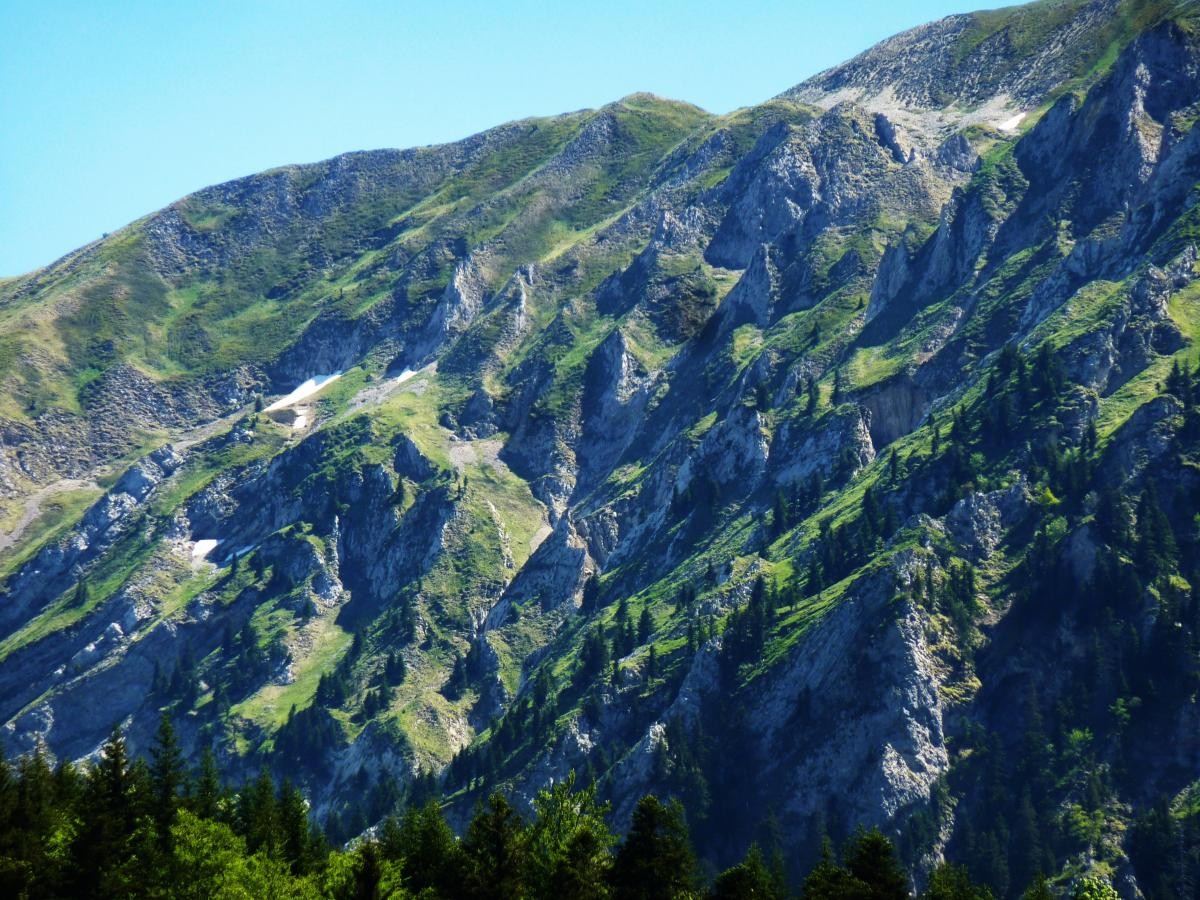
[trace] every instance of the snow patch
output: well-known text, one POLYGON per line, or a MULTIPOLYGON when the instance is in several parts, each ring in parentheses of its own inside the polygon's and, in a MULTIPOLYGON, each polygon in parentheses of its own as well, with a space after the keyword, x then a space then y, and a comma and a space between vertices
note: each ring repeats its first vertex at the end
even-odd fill
POLYGON ((307 424, 307 415, 303 413, 297 415, 292 424, 292 430, 302 430, 307 424))
POLYGON ((1020 112, 1008 119, 996 125, 1001 130, 1011 132, 1015 132, 1020 124, 1027 115, 1025 112, 1020 112))
POLYGON ((435 361, 424 366, 420 369, 415 370, 407 367, 403 369, 395 379, 393 383, 397 385, 403 383, 417 375, 432 375, 437 373, 437 362, 435 361))
POLYGON ((316 375, 305 381, 288 394, 266 407, 263 412, 271 412, 294 404, 316 393, 326 385, 340 377, 343 373, 340 370, 330 374, 316 375))
POLYGON ((195 542, 192 549, 192 557, 193 561, 203 561, 218 545, 221 540, 213 539, 203 539, 195 542))

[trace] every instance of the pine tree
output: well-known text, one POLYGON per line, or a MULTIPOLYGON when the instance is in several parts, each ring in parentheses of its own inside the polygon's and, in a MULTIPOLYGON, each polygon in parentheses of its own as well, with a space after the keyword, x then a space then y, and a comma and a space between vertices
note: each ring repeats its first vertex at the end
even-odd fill
POLYGON ((599 580, 597 575, 593 573, 588 578, 584 585, 581 603, 581 612, 586 615, 590 615, 596 612, 599 607, 599 580))
POLYGON ((1035 877, 1033 881, 1022 895, 1022 900, 1055 900, 1054 894, 1050 889, 1047 883, 1045 876, 1039 872, 1035 877))
POLYGON ((622 630, 621 636, 622 656, 630 654, 638 645, 637 634, 635 626, 632 620, 627 620, 622 630))
POLYGON ((869 485, 864 491, 861 503, 862 512, 861 516, 864 535, 869 541, 880 535, 883 521, 883 511, 873 488, 869 485))
POLYGON ((100 752, 99 759, 88 771, 80 812, 82 824, 73 841, 71 851, 73 868, 72 895, 82 897, 100 896, 104 893, 107 873, 119 861, 124 859, 126 847, 134 829, 134 798, 127 748, 119 726, 114 726, 100 752))
POLYGON ((920 896, 920 900, 992 900, 992 895, 990 891, 973 883, 970 878, 966 867, 952 865, 948 863, 943 863, 935 869, 925 890, 920 896))
MULTIPOLYGON (((1033 804, 1031 790, 1027 786, 1022 794, 1021 801, 1016 813, 1014 843, 1012 854, 1012 880, 1017 885, 1031 882, 1047 863, 1052 864, 1053 859, 1047 859, 1046 852, 1043 846, 1036 808, 1033 804)), ((1037 775, 1043 778, 1042 772, 1037 775)))
POLYGON ((779 892, 776 882, 766 865, 757 844, 753 844, 742 862, 720 874, 716 879, 708 895, 713 900, 784 900, 785 895, 779 892))
POLYGON ((635 809, 629 833, 616 854, 610 876, 610 882, 615 900, 666 900, 685 897, 696 888, 696 863, 681 805, 677 802, 665 805, 655 797, 649 795, 642 798, 635 809))
POLYGON ((466 663, 460 652, 456 651, 450 675, 443 689, 443 694, 449 699, 454 700, 459 698, 467 686, 468 678, 466 663))
POLYGON ((609 653, 608 646, 598 628, 593 628, 585 638, 579 656, 579 684, 585 684, 604 671, 609 662, 609 653))
POLYGON ((867 898, 871 896, 869 888, 836 861, 829 838, 823 838, 819 861, 806 877, 803 887, 803 900, 847 900, 847 898, 867 898))
POLYGON ((810 556, 806 581, 808 595, 816 594, 824 590, 824 574, 822 565, 816 554, 810 556))
POLYGON ((606 881, 609 863, 608 847, 601 833, 595 830, 585 829, 574 833, 567 844, 560 860, 553 870, 547 892, 532 895, 543 900, 556 900, 568 898, 575 900, 603 900, 609 896, 606 881))
POLYGON ((813 472, 808 483, 807 492, 809 499, 809 506, 814 507, 818 506, 824 494, 824 481, 820 470, 813 472))
POLYGON ((524 843, 525 823, 501 793, 493 793, 485 805, 476 811, 462 843, 462 849, 466 864, 466 874, 464 896, 478 900, 505 900, 523 895, 525 856, 524 843))
POLYGON ((1161 507, 1153 481, 1149 481, 1140 498, 1137 511, 1137 533, 1136 558, 1140 569, 1149 577, 1153 577, 1173 567, 1177 557, 1177 548, 1170 524, 1161 507))
POLYGON ((170 828, 174 823, 181 795, 187 783, 187 776, 182 752, 174 729, 168 715, 163 712, 151 753, 152 762, 150 771, 153 796, 153 815, 158 835, 165 847, 170 848, 170 828))
POLYGON ((387 684, 393 686, 400 685, 405 679, 407 672, 406 664, 402 656, 398 653, 389 653, 386 659, 385 666, 385 679, 387 684))
POLYGON ((282 856, 288 863, 294 874, 303 875, 312 869, 317 861, 317 846, 314 846, 308 818, 308 808, 302 793, 285 779, 279 790, 277 813, 282 840, 281 845, 282 856))
POLYGON ((269 774, 264 766, 257 778, 241 790, 237 799, 237 813, 238 829, 245 838, 250 852, 265 850, 268 854, 277 852, 281 842, 275 791, 269 774))
POLYGON ((414 895, 429 888, 443 896, 455 896, 461 889, 463 862, 462 855, 454 834, 447 824, 436 801, 431 800, 423 806, 410 808, 400 828, 400 844, 402 848, 403 870, 406 885, 414 895))
POLYGON ((192 810, 198 817, 206 819, 217 819, 221 813, 221 804, 224 794, 214 755, 210 747, 205 747, 202 753, 199 771, 196 777, 190 805, 192 810))
POLYGON ((877 828, 866 831, 860 829, 852 838, 844 854, 845 867, 853 876, 869 886, 873 900, 909 900, 909 880, 896 855, 893 845, 877 828))
POLYGON ((45 844, 55 823, 56 815, 55 807, 56 793, 53 774, 47 762, 43 746, 39 740, 33 752, 19 758, 16 771, 17 781, 12 807, 13 818, 5 822, 22 823, 24 833, 15 837, 14 842, 21 848, 23 857, 35 863, 40 862, 45 853, 45 844))
POLYGON ((370 840, 361 843, 355 852, 353 882, 347 900, 381 900, 380 886, 382 879, 382 872, 379 847, 376 841, 370 840))
POLYGON ((649 610, 648 606, 644 606, 639 618, 637 630, 637 645, 644 645, 649 639, 653 630, 653 619, 649 610))
POLYGON ((379 831, 379 847, 383 859, 394 862, 401 860, 403 856, 403 836, 400 824, 394 815, 389 815, 385 820, 379 831))

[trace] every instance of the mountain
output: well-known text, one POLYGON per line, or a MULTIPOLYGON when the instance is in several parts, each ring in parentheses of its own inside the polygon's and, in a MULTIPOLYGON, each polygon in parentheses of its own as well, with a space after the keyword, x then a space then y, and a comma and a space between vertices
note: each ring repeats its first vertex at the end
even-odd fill
POLYGON ((717 868, 740 860, 751 842, 780 846, 794 875, 815 862, 822 838, 877 824, 893 839, 918 885, 942 857, 963 863, 998 896, 1018 896, 1040 870, 1066 885, 1086 871, 1112 878, 1122 896, 1175 897, 1200 868, 1190 842, 1200 826, 1200 417, 1196 333, 1200 326, 1200 5, 1160 0, 1048 0, 951 18, 907 32, 758 106, 722 116, 646 94, 595 110, 511 123, 449 146, 356 153, 202 190, 0 289, 0 718, 9 755, 43 746, 61 760, 91 757, 116 723, 143 753, 166 710, 191 760, 210 747, 233 779, 248 780, 262 767, 303 787, 315 818, 339 841, 352 838, 402 804, 440 796, 457 825, 496 787, 521 807, 572 771, 595 782, 623 829, 644 792, 682 800, 700 854, 717 868))

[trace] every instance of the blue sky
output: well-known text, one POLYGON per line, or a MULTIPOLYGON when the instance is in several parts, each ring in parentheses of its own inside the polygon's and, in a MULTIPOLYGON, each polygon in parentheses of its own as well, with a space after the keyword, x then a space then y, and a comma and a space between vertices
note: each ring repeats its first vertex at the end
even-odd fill
POLYGON ((599 3, 489 2, 277 2, 273 0, 124 2, 120 0, 0 0, 0 277, 27 271, 200 187, 286 163, 316 161, 349 150, 420 145, 453 140, 511 119, 593 107, 641 89, 692 102, 718 113, 759 102, 899 30, 976 5, 969 0, 865 0, 853 3, 608 0, 599 3))

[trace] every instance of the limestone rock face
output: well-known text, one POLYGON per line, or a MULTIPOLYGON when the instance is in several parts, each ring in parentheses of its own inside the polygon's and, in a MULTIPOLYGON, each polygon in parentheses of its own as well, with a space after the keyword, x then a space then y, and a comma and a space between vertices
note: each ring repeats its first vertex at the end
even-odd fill
POLYGON ((1109 830, 1088 850, 1056 848, 1055 865, 1130 870, 1128 835, 1148 796, 1188 797, 1195 706, 1164 698, 1191 670, 1136 681, 1127 670, 1151 642, 1188 648, 1193 565, 1157 577, 1141 548, 1112 544, 1157 497, 1183 557, 1195 553, 1196 401, 1187 391, 1200 321, 1197 242, 1200 58, 1193 4, 1067 0, 948 18, 900 35, 764 104, 721 116, 642 93, 595 110, 516 122, 444 147, 351 154, 207 188, 28 277, 0 282, 0 376, 0 717, 8 753, 44 746, 59 759, 87 759, 117 722, 140 753, 167 708, 191 757, 212 745, 235 780, 266 766, 302 785, 318 817, 356 831, 379 822, 412 783, 443 793, 461 825, 481 791, 501 783, 523 804, 571 773, 598 781, 622 828, 644 791, 682 798, 707 861, 732 864, 773 818, 798 866, 821 832, 876 824, 898 840, 918 884, 942 857, 958 859, 990 812, 979 761, 1024 753, 1027 709, 1082 709, 1084 694, 1126 684, 1142 693, 1092 702, 1103 722, 1061 728, 1100 735, 1045 792, 1056 830, 1079 809, 1109 830), (1116 583, 1137 596, 1101 611, 1088 604, 1116 583), (1091 647, 1118 633, 1130 646, 1101 660, 1091 647), (1101 730, 1126 712, 1137 724, 1119 735, 1101 730), (1156 756, 1144 735, 1174 747, 1156 756))

